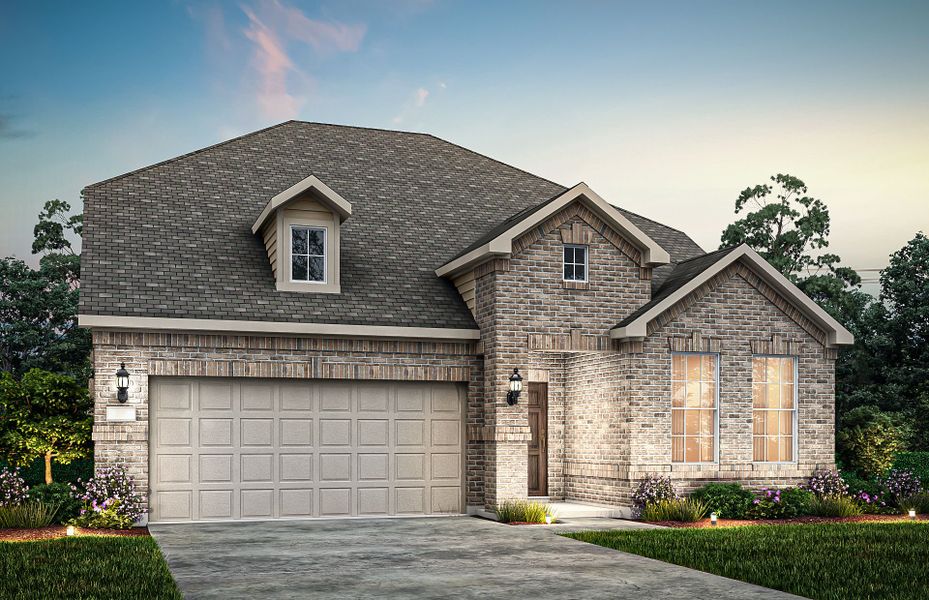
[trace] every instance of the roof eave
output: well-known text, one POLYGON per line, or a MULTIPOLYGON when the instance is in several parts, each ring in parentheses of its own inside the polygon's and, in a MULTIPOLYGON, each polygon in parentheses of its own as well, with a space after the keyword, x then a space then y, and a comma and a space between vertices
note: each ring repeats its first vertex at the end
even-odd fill
POLYGON ((339 215, 340 223, 352 216, 352 208, 351 204, 314 175, 310 175, 270 199, 252 226, 252 232, 256 233, 261 230, 267 220, 273 215, 275 211, 304 193, 311 191, 316 192, 317 197, 339 215))
POLYGON ((586 184, 582 182, 569 189, 538 211, 531 214, 485 244, 439 267, 435 272, 438 277, 452 276, 497 256, 508 256, 512 254, 512 244, 514 239, 550 217, 575 200, 584 200, 590 208, 613 227, 622 232, 641 252, 640 266, 653 267, 668 264, 670 260, 670 255, 615 208, 604 200, 586 184))

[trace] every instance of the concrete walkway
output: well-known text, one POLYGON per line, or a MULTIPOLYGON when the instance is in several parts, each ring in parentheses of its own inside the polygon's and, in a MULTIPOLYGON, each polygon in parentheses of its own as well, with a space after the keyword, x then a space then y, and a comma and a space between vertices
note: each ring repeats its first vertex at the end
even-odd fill
POLYGON ((663 600, 704 598, 777 599, 794 597, 768 589, 557 536, 556 531, 585 529, 590 524, 578 522, 558 527, 528 527, 510 526, 470 517, 404 519, 288 521, 150 526, 184 595, 189 599, 356 598, 496 598, 541 600, 547 598, 659 598, 663 600))

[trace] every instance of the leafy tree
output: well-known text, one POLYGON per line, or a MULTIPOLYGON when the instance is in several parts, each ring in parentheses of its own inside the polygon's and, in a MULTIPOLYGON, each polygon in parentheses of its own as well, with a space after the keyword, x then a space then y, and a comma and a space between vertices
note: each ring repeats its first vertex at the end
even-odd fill
POLYGON ((46 203, 34 231, 33 253, 41 254, 39 269, 33 269, 21 260, 7 258, 0 260, 0 369, 21 375, 32 368, 42 368, 72 375, 81 379, 89 376, 90 337, 88 332, 77 327, 78 290, 80 271, 80 257, 74 251, 68 238, 68 234, 79 235, 83 232, 81 215, 66 216, 70 209, 69 203, 55 200, 46 203))
POLYGON ((839 266, 840 258, 834 254, 817 252, 827 247, 830 228, 830 217, 826 205, 820 200, 808 195, 808 189, 803 181, 791 175, 778 174, 770 178, 772 184, 762 184, 747 188, 741 192, 735 203, 735 213, 744 215, 725 229, 721 237, 721 248, 745 243, 750 246, 827 311, 847 326, 854 324, 858 316, 868 303, 868 296, 859 290, 861 279, 853 269, 839 266))
POLYGON ((849 411, 843 418, 842 427, 837 436, 837 446, 843 463, 850 466, 863 476, 873 478, 881 476, 891 468, 896 454, 904 450, 910 433, 893 415, 883 412, 875 406, 860 406, 849 411))
POLYGON ((73 460, 89 456, 91 446, 92 414, 93 403, 85 386, 78 383, 70 377, 36 369, 27 371, 19 381, 9 373, 0 374, 0 447, 11 463, 24 467, 41 456, 45 462, 45 480, 47 484, 53 483, 52 460, 68 465, 73 460))

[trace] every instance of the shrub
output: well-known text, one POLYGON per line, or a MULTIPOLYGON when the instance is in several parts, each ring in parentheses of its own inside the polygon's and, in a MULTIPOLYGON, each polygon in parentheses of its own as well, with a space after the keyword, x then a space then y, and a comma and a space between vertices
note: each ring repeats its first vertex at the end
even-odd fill
POLYGON ((7 528, 35 528, 48 526, 53 522, 57 511, 57 505, 52 505, 41 502, 28 501, 20 504, 0 506, 0 529, 7 528))
POLYGON ((899 505, 900 508, 904 513, 911 509, 915 509, 918 514, 929 514, 929 492, 924 491, 902 499, 900 500, 899 505))
POLYGON ((829 517, 850 517, 862 514, 862 509, 852 498, 842 495, 826 495, 822 496, 814 496, 811 500, 809 506, 809 513, 816 516, 829 517))
POLYGON ((917 494, 922 490, 920 482, 916 475, 909 471, 893 469, 881 482, 889 497, 890 501, 896 504, 902 499, 917 494))
POLYGON ((715 512, 720 518, 735 519, 743 519, 752 504, 754 494, 737 483, 711 483, 697 489, 691 494, 691 498, 705 503, 710 512, 715 512))
POLYGON ((709 510, 707 503, 691 498, 673 498, 671 499, 664 499, 649 503, 644 506, 641 515, 642 519, 646 521, 668 521, 695 522, 705 517, 709 510))
POLYGON ((669 476, 660 476, 654 475, 642 479, 633 495, 633 510, 634 516, 639 516, 647 505, 656 503, 662 500, 668 500, 675 499, 677 495, 669 476))
POLYGON ((837 446, 844 462, 866 477, 879 477, 891 468, 895 455, 903 450, 908 436, 907 430, 898 424, 892 416, 873 406, 859 406, 844 415, 837 438, 837 446))
POLYGON ((842 496, 848 494, 849 485, 844 481, 840 472, 836 470, 830 471, 818 471, 811 476, 805 488, 819 497, 830 496, 842 496))
POLYGON ((851 471, 843 471, 840 472, 844 481, 849 485, 849 493, 853 494, 862 491, 875 495, 881 494, 881 487, 879 483, 872 479, 863 478, 851 471))
POLYGON ((810 503, 815 494, 801 488, 786 488, 782 489, 762 488, 752 502, 752 506, 748 513, 748 517, 756 519, 784 519, 809 514, 810 503))
POLYGON ((888 506, 883 494, 879 493, 872 493, 862 490, 852 497, 863 513, 870 514, 887 514, 895 512, 892 508, 888 506))
POLYGON ((133 479, 128 475, 123 467, 106 467, 97 471, 96 476, 86 483, 84 494, 80 496, 83 506, 74 520, 75 524, 85 527, 128 528, 142 516, 142 499, 134 490, 133 479))
POLYGON ((905 470, 914 473, 925 487, 929 487, 929 452, 902 452, 896 455, 893 464, 893 469, 905 470))
POLYGON ((5 467, 0 470, 0 507, 19 505, 26 501, 28 490, 24 480, 21 476, 18 468, 11 470, 5 467))
POLYGON ((58 507, 55 517, 55 523, 65 523, 77 516, 81 507, 81 502, 77 487, 72 484, 59 483, 36 485, 29 489, 28 495, 29 499, 58 507))
POLYGON ((549 505, 537 502, 532 502, 524 500, 507 500, 495 507, 495 512, 500 522, 507 523, 515 522, 536 523, 545 523, 546 516, 551 514, 549 505))

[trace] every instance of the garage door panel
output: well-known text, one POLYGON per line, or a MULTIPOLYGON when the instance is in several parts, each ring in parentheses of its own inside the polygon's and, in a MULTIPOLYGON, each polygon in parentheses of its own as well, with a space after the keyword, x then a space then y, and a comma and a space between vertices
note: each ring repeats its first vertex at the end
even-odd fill
POLYGON ((245 380, 212 378, 155 378, 150 381, 151 468, 151 521, 170 521, 364 516, 460 513, 463 507, 463 436, 464 388, 456 384, 332 381, 245 380))
MULTIPOLYGON (((197 386, 199 393, 199 410, 204 411, 210 411, 214 410, 227 411, 233 409, 233 388, 231 382, 211 382, 205 381, 197 386)), ((162 406, 161 408, 170 408, 162 406)))

